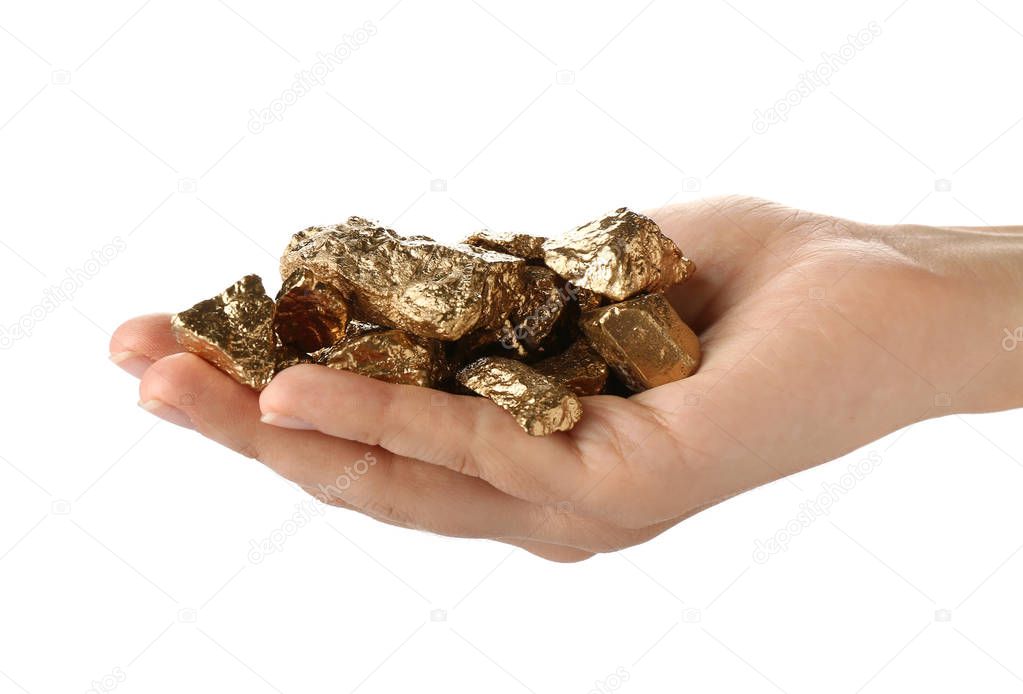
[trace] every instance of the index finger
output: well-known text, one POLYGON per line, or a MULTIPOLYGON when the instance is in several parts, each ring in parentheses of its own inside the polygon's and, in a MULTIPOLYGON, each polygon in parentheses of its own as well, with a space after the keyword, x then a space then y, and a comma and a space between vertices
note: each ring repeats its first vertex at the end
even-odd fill
POLYGON ((586 464, 568 435, 561 433, 543 437, 528 436, 500 407, 482 398, 454 395, 425 388, 387 383, 353 373, 315 365, 297 365, 279 374, 261 394, 260 405, 266 423, 294 427, 307 426, 336 437, 382 447, 398 455, 419 459, 482 479, 506 493, 541 505, 572 499, 592 471, 586 464))

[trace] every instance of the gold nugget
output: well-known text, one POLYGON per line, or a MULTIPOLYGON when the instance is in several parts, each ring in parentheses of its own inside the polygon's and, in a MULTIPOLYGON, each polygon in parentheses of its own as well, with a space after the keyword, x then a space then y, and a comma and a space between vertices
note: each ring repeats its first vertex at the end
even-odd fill
POLYGON ((277 343, 273 328, 274 303, 266 294, 260 278, 256 275, 247 275, 215 297, 199 302, 192 307, 172 316, 171 325, 173 336, 185 349, 206 359, 241 383, 260 390, 267 385, 274 374, 277 356, 277 343))
POLYGON ((599 220, 588 223, 543 244, 545 263, 563 278, 571 281, 577 286, 606 296, 615 301, 621 301, 641 292, 661 291, 688 278, 694 270, 693 264, 672 241, 662 234, 657 224, 649 218, 622 207, 599 220))
POLYGON ((544 261, 543 243, 548 240, 544 237, 512 232, 496 232, 488 230, 482 230, 469 236, 464 242, 468 245, 506 254, 527 260, 538 262, 544 261))
POLYGON ((680 319, 663 294, 650 294, 585 312, 581 317, 580 326, 594 348, 629 388, 637 392, 687 377, 697 370, 701 357, 699 337, 680 319))
POLYGON ((312 227, 294 234, 281 261, 281 275, 286 278, 299 268, 309 269, 320 279, 335 286, 349 298, 354 318, 402 329, 423 337, 453 341, 476 329, 499 327, 511 312, 523 290, 523 259, 465 245, 446 246, 421 236, 407 238, 359 217, 352 217, 346 223, 324 227, 312 227))
POLYGON ((469 389, 491 400, 510 413, 527 433, 533 436, 540 436, 571 429, 582 416, 582 404, 573 392, 553 378, 541 374, 521 362, 499 357, 484 357, 463 368, 457 375, 458 382, 469 389))
POLYGON ((553 378, 562 383, 579 396, 588 396, 600 394, 604 389, 608 376, 608 366, 591 346, 585 338, 580 338, 563 352, 532 365, 537 372, 553 378))
POLYGON ((332 368, 350 371, 392 383, 430 387, 435 386, 449 376, 440 341, 419 337, 397 329, 378 329, 365 330, 318 354, 318 362, 332 368))
POLYGON ((288 276, 276 298, 277 306, 274 326, 281 343, 307 353, 331 346, 344 337, 348 310, 342 294, 333 286, 317 279, 313 272, 305 268, 300 268, 288 276))

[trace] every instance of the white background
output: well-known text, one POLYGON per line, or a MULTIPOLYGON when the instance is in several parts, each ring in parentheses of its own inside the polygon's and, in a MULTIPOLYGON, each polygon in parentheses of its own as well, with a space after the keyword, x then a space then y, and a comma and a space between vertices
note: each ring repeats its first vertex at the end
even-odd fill
POLYGON ((313 519, 257 564, 249 560, 250 543, 280 533, 305 497, 261 466, 137 410, 135 381, 106 362, 108 334, 129 315, 184 307, 255 271, 276 291, 276 257, 293 230, 360 213, 405 231, 452 239, 482 226, 550 234, 624 203, 639 210, 716 193, 748 193, 866 221, 972 225, 1021 223, 1023 7, 1009 0, 755 3, 751 0, 584 2, 272 2, 136 0, 89 3, 23 1, 0 5, 0 326, 28 323, 33 333, 0 351, 0 692, 82 692, 116 683, 117 692, 489 691, 498 692, 678 691, 1019 691, 1023 686, 1023 472, 1022 413, 932 419, 839 460, 723 503, 646 545, 574 565, 554 565, 499 544, 441 538, 384 526, 345 511, 311 506, 313 519), (881 464, 766 564, 753 561, 755 542, 772 536, 853 463, 874 455, 881 464), (250 110, 265 108, 328 51, 369 20, 376 34, 258 134, 249 130, 250 110), (763 135, 753 132, 754 111, 767 109, 872 21, 881 33, 763 135), (124 246, 65 301, 40 312, 47 290, 119 237, 124 246))

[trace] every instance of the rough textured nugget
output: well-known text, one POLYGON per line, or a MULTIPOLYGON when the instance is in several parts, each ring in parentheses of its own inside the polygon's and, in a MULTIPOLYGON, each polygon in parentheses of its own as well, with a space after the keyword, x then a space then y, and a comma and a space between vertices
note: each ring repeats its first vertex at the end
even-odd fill
POLYGON ((185 349, 206 359, 241 383, 259 390, 267 385, 275 372, 277 353, 277 343, 273 328, 274 303, 266 294, 260 278, 255 275, 247 275, 215 297, 200 302, 188 309, 171 316, 171 326, 174 337, 185 349))
POLYGON ((597 395, 603 392, 608 376, 608 366, 585 338, 580 338, 563 352, 532 365, 537 372, 553 378, 562 383, 579 396, 597 395))
POLYGON ((664 236, 653 220, 622 207, 601 219, 589 223, 543 244, 544 262, 563 278, 572 281, 575 285, 619 301, 644 291, 650 292, 661 291, 688 278, 694 270, 693 263, 683 255, 674 242, 664 236))
POLYGON ((457 375, 458 382, 469 389, 491 400, 510 413, 527 433, 534 436, 541 436, 571 429, 582 415, 582 404, 573 392, 553 378, 541 374, 521 362, 501 357, 484 357, 463 368, 457 375))
POLYGON ((449 375, 441 343, 435 340, 419 337, 397 329, 379 329, 364 332, 354 337, 347 338, 330 349, 318 354, 318 362, 332 368, 350 371, 392 383, 430 387, 437 385, 449 375))
POLYGON ((693 332, 680 318, 662 294, 651 294, 585 312, 580 319, 580 326, 593 347, 631 390, 637 392, 689 376, 697 369, 701 356, 699 340, 693 332))
POLYGON ((469 236, 464 242, 468 245, 506 254, 527 260, 540 262, 544 261, 543 243, 548 240, 544 237, 514 232, 498 232, 487 230, 482 230, 469 236))
POLYGON ((281 343, 307 353, 333 345, 344 336, 348 310, 342 294, 334 286, 319 280, 313 272, 305 268, 298 268, 286 278, 276 298, 277 307, 274 326, 281 343))
POLYGON ((312 227, 294 234, 281 260, 281 275, 286 278, 299 267, 309 269, 320 279, 333 285, 348 297, 353 317, 404 330, 420 336, 445 340, 455 340, 476 329, 498 327, 509 315, 523 289, 523 259, 464 245, 446 246, 424 237, 401 237, 390 230, 358 217, 352 217, 346 223, 324 227, 312 227))

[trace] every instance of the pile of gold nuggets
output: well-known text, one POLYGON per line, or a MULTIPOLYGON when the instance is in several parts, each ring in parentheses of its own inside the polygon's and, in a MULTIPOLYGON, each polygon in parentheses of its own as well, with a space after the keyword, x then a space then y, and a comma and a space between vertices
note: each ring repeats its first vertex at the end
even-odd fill
POLYGON ((456 245, 444 245, 424 236, 403 236, 358 216, 333 226, 311 227, 293 235, 279 264, 283 285, 275 300, 268 298, 258 275, 247 275, 220 294, 172 316, 172 330, 178 342, 244 384, 260 391, 282 369, 301 363, 319 364, 395 383, 484 396, 509 412, 528 434, 538 436, 571 429, 582 416, 581 396, 637 392, 687 377, 697 369, 701 358, 698 338, 674 311, 662 292, 693 275, 694 265, 650 218, 623 208, 553 239, 517 233, 478 232, 456 245))

